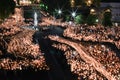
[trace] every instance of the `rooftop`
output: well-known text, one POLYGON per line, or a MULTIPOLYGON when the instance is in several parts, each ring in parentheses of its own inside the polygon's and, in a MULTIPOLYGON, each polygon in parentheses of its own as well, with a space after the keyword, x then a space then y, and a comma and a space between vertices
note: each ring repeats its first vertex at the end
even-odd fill
POLYGON ((101 0, 101 2, 120 2, 120 0, 101 0))

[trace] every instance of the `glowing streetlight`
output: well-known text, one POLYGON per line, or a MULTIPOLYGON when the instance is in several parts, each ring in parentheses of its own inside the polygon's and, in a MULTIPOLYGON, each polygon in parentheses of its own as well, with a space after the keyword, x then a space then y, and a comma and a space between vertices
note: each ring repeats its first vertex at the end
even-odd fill
POLYGON ((62 12, 59 8, 58 13, 58 14, 62 14, 62 12))
POLYGON ((95 12, 95 10, 93 9, 91 9, 91 12, 95 12))
POLYGON ((91 6, 92 2, 92 0, 87 0, 86 4, 87 2, 87 6, 91 6))
POLYGON ((91 9, 90 12, 90 14, 95 14, 95 9, 91 9))
POLYGON ((98 23, 100 21, 97 19, 94 21, 98 23))
POLYGON ((73 18, 74 17, 76 16, 76 12, 72 12, 71 14, 73 18))
POLYGON ((75 0, 70 0, 71 7, 75 7, 75 0))
POLYGON ((110 11, 112 10, 108 9, 104 12, 112 12, 110 11))
POLYGON ((91 4, 92 3, 91 0, 88 0, 88 4, 91 4))

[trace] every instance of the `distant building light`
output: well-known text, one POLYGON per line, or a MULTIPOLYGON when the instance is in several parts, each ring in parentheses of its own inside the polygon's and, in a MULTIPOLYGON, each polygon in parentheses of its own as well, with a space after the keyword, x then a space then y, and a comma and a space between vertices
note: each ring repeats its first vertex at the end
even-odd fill
POLYGON ((20 0, 19 4, 20 2, 20 5, 30 5, 31 3, 31 1, 29 0, 20 0))

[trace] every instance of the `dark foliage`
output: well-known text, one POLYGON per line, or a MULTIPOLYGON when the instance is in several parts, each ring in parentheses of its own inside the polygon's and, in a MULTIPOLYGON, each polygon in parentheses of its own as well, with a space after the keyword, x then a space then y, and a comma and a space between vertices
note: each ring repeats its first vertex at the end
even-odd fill
POLYGON ((105 26, 112 26, 112 21, 111 20, 112 16, 111 12, 106 12, 104 13, 103 24, 105 26))
POLYGON ((9 14, 14 13, 14 9, 16 4, 15 3, 13 0, 1 0, 0 3, 0 18, 3 19, 9 16, 9 14))

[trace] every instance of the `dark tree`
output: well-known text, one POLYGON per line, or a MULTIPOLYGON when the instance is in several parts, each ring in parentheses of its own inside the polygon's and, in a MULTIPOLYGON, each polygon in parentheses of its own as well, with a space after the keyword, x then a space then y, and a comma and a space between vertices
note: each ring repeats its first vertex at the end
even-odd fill
POLYGON ((0 19, 3 19, 7 17, 12 13, 13 14, 14 13, 14 9, 16 5, 14 1, 12 0, 0 0, 0 19))
POLYGON ((111 20, 112 16, 111 12, 106 12, 104 13, 103 24, 105 26, 112 26, 112 21, 111 20))
POLYGON ((55 9, 62 8, 64 10, 70 8, 69 0, 42 0, 43 3, 47 5, 48 5, 48 7, 49 11, 53 12, 55 9))
POLYGON ((97 22, 95 22, 97 18, 97 16, 93 14, 89 14, 86 20, 87 24, 89 25, 93 25, 97 22))

